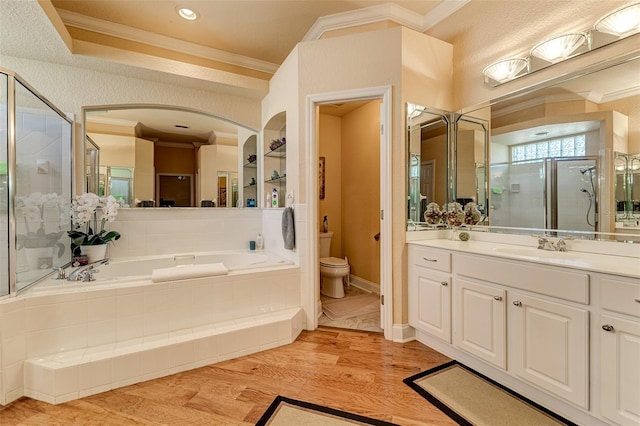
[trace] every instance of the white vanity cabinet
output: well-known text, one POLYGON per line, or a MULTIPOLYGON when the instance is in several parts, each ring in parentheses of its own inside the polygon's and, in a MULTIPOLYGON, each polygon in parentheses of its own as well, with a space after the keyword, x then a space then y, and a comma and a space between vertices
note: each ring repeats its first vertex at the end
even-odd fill
POLYGON ((418 330, 436 337, 451 344, 451 277, 450 273, 451 267, 451 254, 444 251, 416 246, 409 246, 409 262, 411 266, 409 272, 409 324, 418 330))
POLYGON ((508 303, 510 370, 519 377, 584 408, 589 407, 588 392, 589 340, 588 335, 589 313, 586 309, 538 297, 516 290, 509 293, 508 303))
POLYGON ((601 415, 621 425, 632 425, 636 426, 640 424, 640 283, 618 277, 603 276, 599 284, 600 314, 595 329, 599 336, 600 341, 599 348, 600 361, 599 370, 600 375, 601 415))
POLYGON ((504 369, 524 380, 584 408, 588 408, 589 370, 589 311, 582 305, 589 303, 589 277, 586 273, 522 262, 500 260, 488 257, 454 253, 453 257, 454 317, 454 330, 453 341, 456 346, 494 365, 504 369))
POLYGON ((479 358, 501 368, 506 370, 506 332, 507 328, 505 302, 506 298, 506 290, 486 283, 480 283, 468 278, 461 278, 456 276, 454 283, 454 292, 455 332, 453 336, 453 341, 456 346, 474 355, 479 358))
MULTIPOLYGON (((636 278, 637 270, 628 266, 636 259, 602 258, 571 253, 555 262, 536 261, 490 254, 498 251, 518 253, 518 249, 482 242, 463 243, 446 240, 409 243, 409 317, 418 340, 473 368, 579 424, 640 426, 640 279, 636 278), (450 341, 443 329, 443 323, 450 327, 450 341), (582 264, 590 264, 592 269, 581 268, 582 264), (567 265, 567 258, 577 266, 567 265), (614 275, 619 268, 624 275, 614 275)), ((564 254, 544 252, 538 259, 553 259, 564 254)), ((534 249, 519 249, 529 257, 534 249)))

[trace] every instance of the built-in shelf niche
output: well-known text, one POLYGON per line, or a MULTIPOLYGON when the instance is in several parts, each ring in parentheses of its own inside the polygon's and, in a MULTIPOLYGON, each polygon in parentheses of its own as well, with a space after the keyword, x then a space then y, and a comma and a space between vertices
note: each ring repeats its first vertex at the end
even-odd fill
POLYGON ((261 202, 266 204, 267 194, 272 194, 274 187, 278 192, 278 207, 284 207, 286 196, 286 157, 287 153, 286 128, 286 112, 281 112, 270 119, 264 129, 263 139, 264 147, 264 165, 263 170, 264 192, 261 202))

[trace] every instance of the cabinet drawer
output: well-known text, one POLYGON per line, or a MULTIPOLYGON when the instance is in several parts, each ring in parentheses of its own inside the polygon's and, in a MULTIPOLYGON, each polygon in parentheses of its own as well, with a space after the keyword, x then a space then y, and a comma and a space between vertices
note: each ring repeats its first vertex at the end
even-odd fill
POLYGON ((409 260, 410 264, 440 271, 447 272, 451 272, 451 253, 427 247, 412 245, 410 247, 410 256, 409 260))
POLYGON ((633 283, 615 279, 607 278, 603 278, 600 284, 600 293, 601 307, 610 310, 621 313, 640 317, 640 283, 633 283))
POLYGON ((589 304, 589 275, 582 272, 536 265, 528 262, 494 260, 488 257, 459 254, 455 254, 456 274, 463 275, 503 285, 580 303, 589 304))

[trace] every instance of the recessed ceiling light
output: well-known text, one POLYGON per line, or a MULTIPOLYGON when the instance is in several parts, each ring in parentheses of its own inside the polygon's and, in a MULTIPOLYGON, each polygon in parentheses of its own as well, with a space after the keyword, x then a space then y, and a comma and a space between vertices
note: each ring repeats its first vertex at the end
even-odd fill
POLYGON ((184 19, 191 21, 195 20, 199 17, 199 13, 195 10, 191 8, 177 6, 176 9, 177 13, 184 19))

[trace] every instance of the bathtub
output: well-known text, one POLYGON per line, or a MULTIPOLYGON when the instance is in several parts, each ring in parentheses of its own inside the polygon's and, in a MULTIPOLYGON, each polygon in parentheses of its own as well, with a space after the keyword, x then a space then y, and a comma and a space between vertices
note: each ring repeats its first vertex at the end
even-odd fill
MULTIPOLYGON (((245 274, 262 270, 270 270, 291 267, 293 262, 279 258, 272 254, 260 251, 238 250, 228 250, 226 251, 187 253, 117 259, 111 260, 107 265, 100 265, 96 267, 99 272, 94 275, 95 281, 87 282, 80 282, 60 280, 46 280, 33 287, 30 293, 47 292, 54 288, 62 290, 68 287, 94 287, 106 285, 115 286, 120 283, 127 285, 150 281, 153 269, 169 268, 181 265, 199 265, 223 263, 231 275, 245 274)), ((67 269, 68 274, 76 268, 72 267, 67 269)))
POLYGON ((53 404, 64 402, 112 389, 234 358, 291 343, 304 328, 305 317, 301 305, 301 276, 299 266, 267 253, 241 250, 199 253, 185 253, 114 260, 107 265, 100 265, 94 282, 71 282, 64 280, 48 279, 11 298, 0 300, 0 322, 22 321, 9 336, 0 335, 0 352, 4 345, 21 345, 9 362, 8 371, 14 367, 21 373, 12 375, 15 379, 0 386, 0 404, 5 404, 24 395, 53 404), (154 283, 151 279, 152 269, 189 264, 205 264, 223 262, 230 272, 222 275, 154 283))

